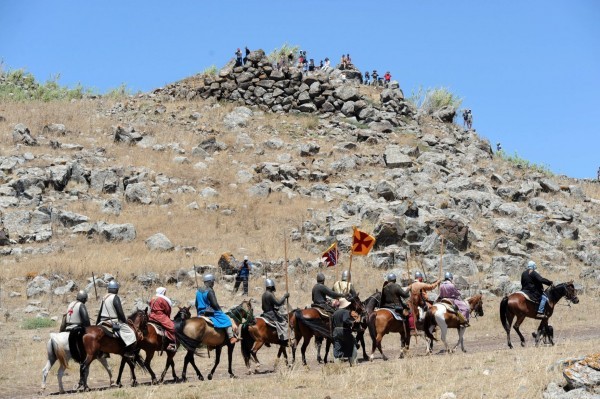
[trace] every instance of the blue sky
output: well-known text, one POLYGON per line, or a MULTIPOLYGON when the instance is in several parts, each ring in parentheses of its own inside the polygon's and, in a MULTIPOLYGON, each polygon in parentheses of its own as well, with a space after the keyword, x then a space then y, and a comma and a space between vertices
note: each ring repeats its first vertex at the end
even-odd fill
POLYGON ((262 48, 268 52, 286 43, 301 45, 316 62, 327 56, 337 62, 342 53, 350 53, 355 64, 362 70, 389 70, 408 96, 418 87, 445 86, 464 99, 463 105, 473 110, 474 128, 493 143, 501 142, 505 151, 549 167, 553 172, 574 177, 594 177, 600 164, 599 100, 600 88, 600 1, 594 1, 431 1, 261 1, 132 1, 1 0, 0 5, 0 57, 10 68, 25 68, 43 81, 60 72, 62 84, 72 85, 79 83, 104 91, 124 83, 132 89, 147 91, 199 72, 211 65, 223 66, 238 47, 262 48))

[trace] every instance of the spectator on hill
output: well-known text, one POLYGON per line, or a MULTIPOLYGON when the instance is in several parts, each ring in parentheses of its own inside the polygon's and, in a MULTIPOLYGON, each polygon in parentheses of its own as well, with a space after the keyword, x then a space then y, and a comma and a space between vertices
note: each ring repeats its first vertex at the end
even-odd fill
POLYGON ((247 46, 245 48, 245 57, 243 59, 243 64, 245 65, 248 59, 248 57, 250 53, 251 52, 247 46))
POLYGON ((323 60, 320 60, 320 63, 318 69, 321 70, 324 68, 324 64, 323 60))
POLYGON ((465 127, 470 130, 472 127, 472 114, 470 109, 465 109, 462 114, 465 127))
POLYGON ((600 167, 598 168, 597 177, 598 181, 600 181, 600 167))
POLYGON ((236 63, 235 65, 236 67, 244 65, 241 63, 243 62, 242 53, 239 47, 235 53, 236 59, 236 63))
POLYGON ((309 63, 307 59, 305 57, 303 60, 303 71, 305 75, 308 73, 309 63))
POLYGON ((291 51, 287 57, 288 62, 288 66, 292 66, 294 61, 294 56, 292 52, 291 51))
POLYGON ((369 71, 365 71, 364 75, 364 79, 363 83, 366 85, 369 85, 370 83, 370 75, 369 71))
POLYGON ((308 66, 308 71, 313 72, 315 70, 315 66, 314 59, 310 59, 308 66))
POLYGON ((502 147, 500 142, 499 141, 496 145, 496 152, 498 153, 502 151, 502 147))
POLYGON ((339 67, 343 70, 347 69, 348 65, 348 61, 347 60, 346 55, 343 54, 341 58, 341 67, 339 67))
POLYGON ((377 70, 373 70, 372 75, 371 73, 372 80, 372 84, 373 86, 377 86, 379 84, 378 77, 379 76, 377 72, 377 70))
POLYGON ((384 76, 384 78, 385 86, 387 87, 391 81, 391 73, 388 71, 387 71, 384 76))
POLYGON ((322 69, 323 71, 327 71, 331 68, 330 66, 330 62, 329 58, 326 57, 325 59, 325 63, 323 68, 322 69))

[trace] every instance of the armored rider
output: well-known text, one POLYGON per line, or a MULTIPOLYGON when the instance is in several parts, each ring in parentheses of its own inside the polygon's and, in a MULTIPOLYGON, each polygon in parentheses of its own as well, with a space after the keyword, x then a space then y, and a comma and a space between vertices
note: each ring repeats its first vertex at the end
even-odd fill
POLYGON ((415 271, 415 279, 409 287, 410 297, 410 302, 412 305, 413 309, 417 314, 417 320, 420 321, 423 317, 428 308, 427 297, 426 291, 430 291, 436 288, 441 282, 438 280, 431 284, 423 283, 423 274, 419 271, 415 271))
POLYGON ((405 299, 409 298, 410 294, 406 291, 398 284, 396 282, 397 276, 393 273, 389 273, 387 276, 387 281, 382 291, 381 302, 380 307, 383 308, 393 309, 397 314, 402 314, 402 311, 405 306, 402 300, 403 298, 405 299))
POLYGON ((317 275, 317 284, 315 284, 312 290, 312 306, 315 307, 315 306, 320 308, 331 314, 336 310, 331 306, 327 300, 327 296, 328 297, 335 299, 341 298, 345 296, 344 294, 335 292, 324 285, 325 279, 325 275, 320 272, 317 275))
POLYGON ((176 347, 175 326, 170 317, 172 310, 172 301, 166 295, 166 287, 158 287, 156 290, 156 295, 150 300, 150 310, 149 321, 159 324, 164 328, 166 338, 171 341, 167 347, 167 351, 175 351, 176 347))
POLYGON ((453 274, 450 272, 446 272, 444 277, 444 281, 440 286, 440 291, 439 300, 444 299, 449 299, 452 304, 458 309, 457 314, 461 325, 469 327, 469 322, 470 310, 468 304, 463 300, 460 292, 453 283, 453 274))
POLYGON ((232 327, 232 323, 228 316, 222 311, 219 305, 213 288, 215 281, 215 276, 211 274, 207 274, 203 276, 204 287, 198 288, 196 295, 195 305, 198 316, 208 316, 213 323, 214 328, 218 328, 225 329, 230 344, 235 344, 238 340, 235 336, 232 327))
POLYGON ((119 283, 115 280, 111 280, 108 285, 108 292, 104 297, 102 301, 96 324, 100 324, 101 323, 110 325, 118 334, 125 345, 125 352, 123 356, 131 358, 135 357, 135 355, 137 340, 136 335, 132 328, 127 323, 127 322, 118 293, 119 289, 119 283))
POLYGON ((521 278, 522 291, 526 293, 532 301, 537 302, 539 301, 539 306, 537 312, 537 318, 544 318, 548 317, 544 314, 546 304, 548 299, 544 291, 543 285, 551 286, 553 282, 543 277, 536 271, 537 267, 535 262, 530 260, 527 265, 527 269, 522 273, 521 278))
POLYGON ((341 293, 345 295, 349 294, 353 297, 357 295, 353 285, 351 281, 351 274, 349 270, 344 270, 341 277, 341 281, 336 281, 333 286, 333 291, 337 293, 341 293))
POLYGON ((262 308, 263 312, 261 316, 269 320, 275 324, 278 336, 280 341, 288 341, 288 323, 287 318, 282 316, 279 311, 279 307, 283 305, 289 296, 287 292, 282 296, 280 300, 277 300, 275 294, 276 289, 274 281, 270 279, 266 279, 265 284, 265 291, 262 296, 262 308))
POLYGON ((70 303, 67 310, 66 317, 66 327, 64 331, 70 331, 78 327, 88 327, 91 325, 88 313, 85 304, 88 298, 87 291, 82 290, 77 293, 76 300, 70 303))

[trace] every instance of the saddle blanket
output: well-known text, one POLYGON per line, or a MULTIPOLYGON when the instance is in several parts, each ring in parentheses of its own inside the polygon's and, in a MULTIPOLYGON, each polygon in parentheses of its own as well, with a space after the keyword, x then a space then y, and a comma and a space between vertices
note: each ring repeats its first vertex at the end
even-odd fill
POLYGON ((165 337, 165 332, 164 328, 160 325, 156 323, 152 322, 148 322, 148 324, 155 328, 157 335, 165 337))
POLYGON ((209 317, 205 316, 197 316, 200 318, 204 319, 210 326, 214 327, 214 323, 213 322, 209 317))
POLYGON ((514 293, 524 296, 527 301, 534 303, 538 303, 540 302, 534 301, 524 292, 522 291, 517 291, 514 293))
POLYGON ((436 305, 443 305, 446 309, 447 312, 456 314, 456 310, 453 305, 447 302, 443 301, 435 304, 436 305))
POLYGON ((328 318, 332 315, 328 313, 323 309, 317 306, 311 306, 310 308, 314 309, 318 311, 322 317, 328 318))
POLYGON ((392 309, 386 308, 380 308, 376 310, 384 310, 389 312, 395 319, 399 321, 403 321, 404 319, 397 313, 392 309))
POLYGON ((266 318, 258 316, 254 317, 257 319, 262 319, 264 323, 274 328, 277 328, 277 326, 270 320, 266 318))

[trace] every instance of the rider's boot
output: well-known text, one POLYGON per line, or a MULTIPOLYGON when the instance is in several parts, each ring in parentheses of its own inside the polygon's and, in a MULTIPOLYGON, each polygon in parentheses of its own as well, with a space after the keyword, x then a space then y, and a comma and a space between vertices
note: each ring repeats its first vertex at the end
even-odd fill
POLYGON ((226 330, 227 335, 230 344, 234 344, 239 340, 235 335, 231 326, 228 326, 226 330))
POLYGON ((126 347, 125 348, 125 352, 124 350, 123 356, 131 360, 135 359, 136 355, 136 352, 137 346, 135 341, 134 343, 126 347))

